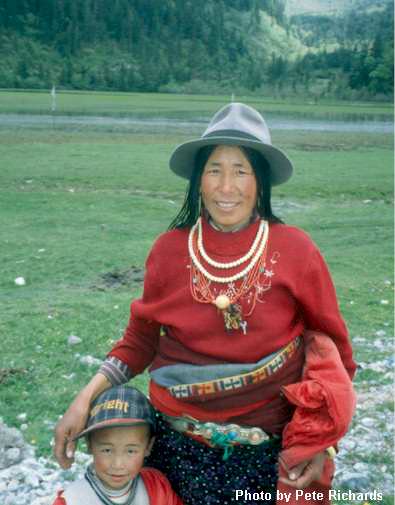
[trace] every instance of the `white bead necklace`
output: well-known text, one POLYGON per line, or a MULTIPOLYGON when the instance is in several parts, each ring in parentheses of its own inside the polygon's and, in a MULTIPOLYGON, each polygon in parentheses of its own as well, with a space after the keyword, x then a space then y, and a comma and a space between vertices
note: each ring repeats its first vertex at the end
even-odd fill
POLYGON ((207 263, 217 268, 222 269, 227 269, 235 267, 240 265, 245 262, 252 257, 264 232, 265 226, 265 221, 261 220, 257 234, 251 247, 249 251, 242 257, 234 261, 228 263, 224 263, 218 262, 209 257, 206 252, 203 245, 202 233, 202 229, 201 218, 197 220, 198 234, 197 243, 199 252, 207 263))
MULTIPOLYGON (((195 230, 199 224, 199 219, 196 224, 190 230, 188 242, 189 254, 195 266, 205 277, 211 281, 224 284, 233 282, 247 275, 257 262, 264 250, 268 239, 269 231, 269 227, 267 222, 263 220, 262 221, 264 229, 264 233, 259 246, 255 254, 243 270, 232 276, 226 277, 220 277, 210 274, 199 261, 193 249, 193 238, 195 230)), ((240 260, 235 260, 238 262, 235 266, 240 265, 240 260)), ((232 268, 228 266, 222 266, 222 268, 232 268)), ((246 254, 249 255, 250 251, 246 254)), ((257 233, 259 233, 260 227, 257 233)), ((225 263, 220 265, 226 265, 225 263)), ((255 239, 253 245, 254 247, 255 239)))

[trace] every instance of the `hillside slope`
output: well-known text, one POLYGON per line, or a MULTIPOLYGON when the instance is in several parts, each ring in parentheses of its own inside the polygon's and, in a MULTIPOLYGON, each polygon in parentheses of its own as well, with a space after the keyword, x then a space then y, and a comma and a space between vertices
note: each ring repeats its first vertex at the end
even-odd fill
POLYGON ((75 89, 199 93, 238 93, 295 94, 357 98, 388 97, 393 93, 393 16, 391 0, 287 0, 246 0, 113 0, 66 0, 48 1, 26 0, 15 2, 0 2, 0 87, 42 89, 54 86, 75 89), (291 19, 286 16, 285 6, 293 15, 291 19))
POLYGON ((287 16, 306 14, 315 15, 341 15, 348 11, 357 9, 367 11, 371 9, 383 8, 385 4, 392 3, 391 0, 287 0, 285 8, 287 16))

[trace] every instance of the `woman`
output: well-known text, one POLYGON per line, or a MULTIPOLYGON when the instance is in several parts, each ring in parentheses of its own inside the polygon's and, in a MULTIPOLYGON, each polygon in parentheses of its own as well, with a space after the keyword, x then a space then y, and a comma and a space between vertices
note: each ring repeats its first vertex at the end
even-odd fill
POLYGON ((170 167, 175 173, 190 180, 184 205, 167 232, 157 239, 147 259, 143 297, 131 304, 131 317, 123 338, 117 342, 99 371, 77 397, 56 428, 56 456, 63 467, 70 466, 74 449, 73 438, 84 426, 90 401, 110 385, 124 383, 150 366, 150 398, 158 412, 159 428, 157 439, 149 464, 163 470, 186 504, 255 503, 260 500, 280 502, 286 490, 301 503, 303 497, 295 495, 295 489, 328 490, 333 469, 325 451, 344 434, 352 412, 353 396, 348 382, 355 369, 346 328, 339 311, 334 288, 326 265, 317 247, 303 231, 283 224, 273 213, 271 207, 271 186, 287 182, 294 168, 286 155, 273 146, 265 121, 257 111, 243 104, 233 103, 216 112, 202 138, 179 145, 171 156, 170 167), (335 416, 337 394, 332 394, 333 382, 351 406, 344 415, 335 416), (278 460, 280 464, 280 483, 278 479, 278 460))

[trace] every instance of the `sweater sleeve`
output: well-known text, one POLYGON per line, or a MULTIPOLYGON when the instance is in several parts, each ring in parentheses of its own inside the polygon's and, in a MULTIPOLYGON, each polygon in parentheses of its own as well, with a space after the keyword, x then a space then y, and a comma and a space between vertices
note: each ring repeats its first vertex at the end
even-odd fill
POLYGON ((99 370, 99 372, 105 376, 113 386, 116 386, 127 383, 131 378, 133 374, 127 365, 114 356, 110 356, 103 362, 99 370))
POLYGON ((324 333, 330 336, 336 345, 338 349, 346 369, 351 377, 354 375, 356 367, 352 357, 352 350, 349 339, 347 328, 339 309, 335 288, 327 266, 318 248, 314 248, 309 263, 304 274, 299 282, 298 289, 297 298, 300 304, 303 317, 307 329, 324 333))
POLYGON ((132 375, 136 375, 144 371, 145 368, 150 365, 156 353, 161 325, 155 318, 155 307, 161 295, 161 283, 157 271, 155 260, 155 255, 152 250, 147 259, 144 281, 144 288, 142 297, 131 304, 130 318, 122 339, 115 344, 108 357, 114 357, 118 359, 126 365, 132 375))
POLYGON ((179 497, 172 488, 170 483, 165 475, 161 472, 153 468, 146 467, 142 469, 140 474, 143 480, 150 499, 150 504, 161 505, 183 505, 183 501, 179 497))

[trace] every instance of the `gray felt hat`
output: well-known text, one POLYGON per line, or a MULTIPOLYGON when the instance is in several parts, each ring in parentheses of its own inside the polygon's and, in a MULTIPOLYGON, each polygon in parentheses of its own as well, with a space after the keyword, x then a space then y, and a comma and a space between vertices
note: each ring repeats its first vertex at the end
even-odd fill
POLYGON ((193 171, 196 155, 202 147, 210 145, 231 145, 249 147, 261 153, 270 165, 272 186, 284 183, 291 177, 293 170, 293 165, 286 155, 279 149, 272 146, 270 132, 263 117, 254 109, 242 103, 231 103, 219 110, 213 117, 200 139, 188 141, 178 146, 173 152, 170 159, 170 167, 177 175, 189 179, 193 171))

